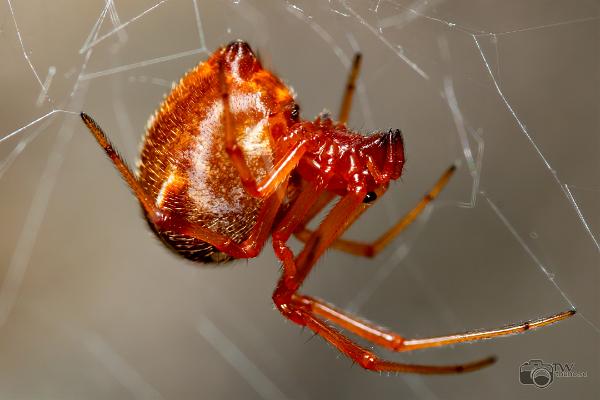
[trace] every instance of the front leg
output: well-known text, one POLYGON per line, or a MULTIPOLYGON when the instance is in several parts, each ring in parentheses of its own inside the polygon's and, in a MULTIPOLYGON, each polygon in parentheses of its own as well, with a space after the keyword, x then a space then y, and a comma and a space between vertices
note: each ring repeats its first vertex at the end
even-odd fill
MULTIPOLYGON (((401 233, 412 224, 431 202, 436 199, 448 182, 456 170, 456 166, 450 166, 431 189, 431 190, 425 194, 416 206, 406 214, 378 238, 372 242, 368 243, 359 242, 340 238, 332 243, 332 248, 351 254, 364 257, 372 258, 376 256, 382 251, 401 233)), ((301 241, 306 242, 312 233, 311 231, 304 227, 293 234, 301 241)))

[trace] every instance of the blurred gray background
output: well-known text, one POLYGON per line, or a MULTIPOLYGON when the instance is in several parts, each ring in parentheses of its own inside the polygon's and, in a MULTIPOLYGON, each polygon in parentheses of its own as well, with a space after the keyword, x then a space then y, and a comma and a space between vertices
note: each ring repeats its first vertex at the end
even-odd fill
POLYGON ((0 243, 0 399, 232 399, 408 398, 415 399, 598 398, 600 365, 599 247, 600 229, 599 107, 600 103, 600 3, 594 0, 414 1, 221 1, 183 0, 73 1, 0 1, 0 178, 2 239, 0 243), (260 257, 219 268, 202 268, 171 255, 150 233, 133 198, 75 113, 84 110, 94 116, 127 159, 133 164, 146 121, 174 81, 218 47, 240 37, 250 43, 270 68, 295 89, 304 118, 311 119, 326 107, 336 113, 352 55, 359 49, 365 57, 350 126, 363 132, 400 127, 405 134, 407 161, 405 174, 348 234, 355 239, 372 239, 412 207, 448 165, 459 161, 461 169, 435 205, 383 254, 370 261, 331 251, 324 256, 303 289, 411 337, 447 334, 550 315, 577 306, 579 316, 540 331, 475 344, 401 354, 375 349, 384 357, 405 362, 440 364, 468 361, 494 354, 500 358, 496 365, 476 373, 451 376, 381 375, 361 370, 320 339, 284 320, 272 306, 271 295, 280 267, 268 245, 260 257), (519 383, 519 365, 535 357, 549 363, 571 363, 588 378, 557 378, 546 390, 519 383))

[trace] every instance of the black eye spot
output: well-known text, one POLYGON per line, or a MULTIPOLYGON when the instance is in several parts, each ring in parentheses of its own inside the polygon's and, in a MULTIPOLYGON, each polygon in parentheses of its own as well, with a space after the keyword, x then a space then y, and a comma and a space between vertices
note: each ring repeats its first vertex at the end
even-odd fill
POLYGON ((297 121, 299 118, 299 106, 296 104, 293 109, 291 113, 291 116, 292 120, 297 121))
POLYGON ((365 196, 363 200, 363 203, 368 203, 372 202, 377 199, 377 196, 375 192, 368 192, 365 196))

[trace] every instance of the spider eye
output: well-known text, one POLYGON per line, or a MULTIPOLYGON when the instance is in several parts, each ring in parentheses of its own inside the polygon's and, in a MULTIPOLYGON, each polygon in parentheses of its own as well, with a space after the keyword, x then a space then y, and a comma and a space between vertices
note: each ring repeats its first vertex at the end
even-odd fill
POLYGON ((297 121, 299 118, 299 106, 296 104, 293 109, 291 113, 291 118, 295 121, 297 121))
POLYGON ((372 202, 377 199, 377 196, 375 192, 368 192, 365 196, 363 200, 363 203, 368 203, 372 202))

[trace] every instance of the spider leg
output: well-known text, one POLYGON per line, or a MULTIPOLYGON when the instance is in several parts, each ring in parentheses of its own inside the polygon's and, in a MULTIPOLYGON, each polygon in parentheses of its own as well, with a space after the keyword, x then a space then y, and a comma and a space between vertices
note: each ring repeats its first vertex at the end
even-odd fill
POLYGON ((265 198, 271 195, 277 188, 289 175, 296 166, 306 151, 307 138, 301 137, 287 149, 286 153, 276 162, 272 170, 258 183, 246 161, 242 148, 238 145, 233 124, 230 107, 228 86, 223 64, 219 64, 219 80, 223 105, 223 121, 225 132, 225 149, 236 169, 238 173, 246 192, 255 197, 261 198, 265 198))
POLYGON ((353 95, 355 91, 355 86, 358 76, 360 69, 362 57, 361 53, 356 53, 354 57, 352 67, 349 74, 346 85, 343 99, 341 104, 339 118, 339 122, 345 125, 348 120, 352 102, 353 95))
POLYGON ((287 180, 277 187, 275 192, 266 199, 257 218, 257 222, 249 233, 247 238, 241 243, 236 243, 226 236, 217 233, 171 214, 164 210, 159 210, 149 198, 143 188, 110 142, 105 134, 96 122, 85 113, 81 113, 81 118, 104 150, 140 202, 149 219, 158 227, 167 231, 176 231, 211 244, 221 251, 235 258, 251 258, 257 256, 268 237, 278 210, 284 197, 287 186, 287 180))
MULTIPOLYGON (((455 166, 450 166, 438 180, 434 186, 419 202, 415 207, 406 214, 395 224, 377 239, 371 243, 364 243, 348 240, 341 238, 332 243, 331 247, 354 255, 366 257, 374 257, 383 250, 422 213, 428 204, 436 198, 446 185, 454 173, 456 168, 455 166)), ((303 228, 294 233, 299 240, 306 242, 312 233, 309 229, 303 228)))
POLYGON ((354 333, 359 336, 375 344, 396 352, 410 351, 427 348, 445 346, 458 343, 475 341, 515 334, 549 325, 574 315, 576 311, 572 309, 548 317, 512 324, 499 328, 466 332, 436 337, 412 339, 405 338, 387 329, 361 319, 320 300, 307 296, 295 295, 293 300, 310 309, 314 315, 327 319, 336 325, 354 333))
POLYGON ((294 233, 298 231, 298 229, 304 229, 305 225, 307 224, 316 217, 318 213, 322 211, 324 207, 325 207, 337 196, 333 193, 328 191, 323 191, 316 200, 312 207, 307 212, 301 224, 299 224, 294 233))
POLYGON ((312 184, 305 184, 301 192, 272 233, 272 243, 275 254, 282 261, 286 276, 291 278, 296 275, 296 265, 294 262, 294 256, 291 250, 286 243, 296 226, 302 222, 310 211, 319 201, 323 197, 319 195, 323 192, 319 187, 312 184))
POLYGON ((329 326, 322 320, 309 313, 301 311, 302 325, 307 327, 333 345, 341 352, 364 368, 373 371, 407 373, 430 374, 449 374, 475 371, 491 364, 495 362, 495 357, 490 357, 473 362, 463 364, 451 365, 416 365, 383 360, 372 352, 362 347, 355 343, 338 331, 329 326))
POLYGON ((141 185, 129 168, 125 162, 114 148, 105 134, 98 124, 88 115, 82 112, 80 115, 82 119, 99 144, 101 146, 134 194, 140 202, 145 211, 148 215, 152 215, 156 214, 157 210, 154 204, 150 199, 141 185))
POLYGON ((212 231, 199 225, 177 217, 172 215, 164 214, 154 223, 162 229, 174 231, 182 233, 186 235, 211 244, 221 251, 235 258, 252 258, 258 255, 267 240, 272 228, 276 216, 286 192, 287 186, 287 181, 277 188, 276 192, 267 198, 262 205, 260 212, 256 219, 256 223, 249 233, 247 238, 242 243, 237 243, 227 236, 212 231))
MULTIPOLYGON (((292 251, 288 248, 289 256, 279 258, 284 262, 283 273, 273 294, 273 300, 280 312, 288 319, 302 326, 307 327, 322 337, 344 354, 366 369, 377 371, 400 372, 408 372, 428 374, 456 373, 477 370, 494 362, 494 358, 487 358, 476 362, 459 365, 439 366, 427 366, 406 364, 382 360, 372 352, 363 348, 338 331, 328 326, 314 311, 311 305, 302 300, 303 296, 297 293, 308 274, 318 259, 323 253, 348 227, 364 209, 366 205, 362 201, 365 195, 364 191, 355 191, 345 196, 338 202, 312 235, 299 255, 294 260, 289 255, 292 251), (295 271, 292 276, 289 271, 295 271), (294 266, 285 266, 290 263, 294 266)), ((287 224, 280 224, 273 235, 279 235, 283 238, 288 237, 293 228, 292 217, 283 218, 291 222, 287 224)), ((297 217, 296 221, 301 221, 301 217, 297 217)))

